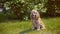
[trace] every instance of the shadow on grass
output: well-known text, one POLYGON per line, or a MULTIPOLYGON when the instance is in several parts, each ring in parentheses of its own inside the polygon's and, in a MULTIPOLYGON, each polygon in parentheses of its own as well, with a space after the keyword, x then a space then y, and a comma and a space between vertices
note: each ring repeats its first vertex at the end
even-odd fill
POLYGON ((22 31, 18 34, 26 34, 26 33, 34 31, 35 30, 29 29, 27 30, 22 31))

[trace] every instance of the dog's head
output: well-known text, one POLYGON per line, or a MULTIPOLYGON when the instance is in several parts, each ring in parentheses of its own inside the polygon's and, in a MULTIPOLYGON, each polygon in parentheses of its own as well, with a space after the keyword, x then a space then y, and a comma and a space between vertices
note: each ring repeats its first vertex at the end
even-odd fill
POLYGON ((36 12, 35 10, 32 10, 32 14, 31 12, 33 18, 35 18, 37 13, 36 12))
POLYGON ((39 14, 37 10, 33 10, 32 9, 31 14, 32 19, 34 19, 38 18, 38 14, 39 14))

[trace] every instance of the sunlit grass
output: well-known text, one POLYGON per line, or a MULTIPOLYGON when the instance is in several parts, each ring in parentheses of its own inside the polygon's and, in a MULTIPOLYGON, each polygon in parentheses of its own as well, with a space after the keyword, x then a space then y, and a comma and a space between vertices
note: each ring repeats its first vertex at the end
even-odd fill
POLYGON ((37 31, 35 30, 31 30, 32 24, 30 20, 26 21, 13 20, 8 20, 4 22, 0 22, 0 34, 60 34, 60 17, 56 17, 52 18, 42 18, 42 20, 45 24, 46 25, 46 29, 44 30, 37 31))

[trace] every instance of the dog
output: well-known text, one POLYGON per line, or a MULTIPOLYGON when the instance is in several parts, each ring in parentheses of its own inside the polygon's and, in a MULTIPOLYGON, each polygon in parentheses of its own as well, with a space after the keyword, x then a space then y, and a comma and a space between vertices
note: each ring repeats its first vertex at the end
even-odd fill
POLYGON ((34 9, 31 11, 30 17, 32 21, 32 29, 34 30, 35 29, 40 30, 41 29, 45 29, 45 26, 40 17, 40 15, 38 11, 34 9))

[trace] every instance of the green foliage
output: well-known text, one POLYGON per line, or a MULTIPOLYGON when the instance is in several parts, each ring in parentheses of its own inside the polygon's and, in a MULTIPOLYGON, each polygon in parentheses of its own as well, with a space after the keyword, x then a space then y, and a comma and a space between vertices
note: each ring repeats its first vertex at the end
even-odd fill
POLYGON ((10 3, 11 2, 5 2, 4 5, 5 9, 7 7, 9 7, 10 3))
POLYGON ((12 7, 10 6, 11 4, 16 4, 16 6, 22 8, 22 9, 25 9, 25 6, 26 8, 31 9, 35 8, 35 6, 38 6, 36 8, 39 7, 40 9, 43 8, 45 3, 47 3, 47 0, 13 0, 13 1, 7 2, 4 4, 5 7, 8 7, 9 6, 12 7), (23 7, 23 8, 22 8, 23 7))
POLYGON ((47 2, 47 0, 13 0, 9 2, 5 2, 4 5, 4 7, 10 7, 14 5, 16 7, 20 10, 20 12, 24 14, 25 13, 29 13, 27 12, 33 9, 36 9, 42 12, 45 12, 46 10, 44 7, 47 2), (25 12, 24 13, 24 11, 25 11, 25 12))

